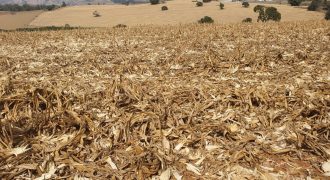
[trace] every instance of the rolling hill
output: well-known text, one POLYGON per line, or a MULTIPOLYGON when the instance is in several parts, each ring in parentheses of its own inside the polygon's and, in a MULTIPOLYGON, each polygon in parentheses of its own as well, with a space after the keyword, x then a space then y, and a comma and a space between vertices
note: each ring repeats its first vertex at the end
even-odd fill
MULTIPOLYGON (((30 24, 33 26, 64 26, 66 23, 72 26, 93 27, 110 27, 119 24, 125 24, 130 26, 151 24, 158 25, 196 23, 201 18, 205 16, 209 16, 213 18, 216 23, 237 23, 248 17, 252 18, 255 23, 257 18, 257 13, 253 12, 253 7, 258 4, 252 3, 250 8, 242 8, 241 3, 230 2, 225 4, 225 9, 221 11, 218 5, 219 2, 204 3, 204 7, 196 7, 195 3, 188 0, 176 0, 174 1, 168 1, 164 4, 155 5, 143 4, 128 6, 118 5, 105 5, 100 6, 96 5, 87 6, 74 6, 63 8, 53 11, 43 13, 30 24), (99 12, 101 16, 96 18, 91 14, 95 11, 99 12), (166 5, 170 9, 167 11, 161 11, 162 5, 166 5)), ((271 5, 277 8, 282 15, 282 21, 311 20, 320 20, 324 18, 324 13, 308 11, 306 9, 296 8, 286 5, 271 5)))
MULTIPOLYGON (((0 0, 0 4, 31 4, 35 5, 40 4, 51 5, 53 4, 58 5, 62 4, 63 1, 67 4, 70 5, 78 5, 97 4, 108 4, 119 3, 123 3, 127 1, 125 0, 112 0, 114 1, 109 0, 0 0)), ((130 2, 139 3, 143 2, 147 2, 147 0, 129 0, 130 2)))

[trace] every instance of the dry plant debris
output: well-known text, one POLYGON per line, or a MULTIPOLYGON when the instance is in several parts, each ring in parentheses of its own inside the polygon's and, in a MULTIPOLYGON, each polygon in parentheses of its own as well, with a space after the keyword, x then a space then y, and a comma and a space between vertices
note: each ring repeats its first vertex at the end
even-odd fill
POLYGON ((325 178, 330 175, 330 140, 330 106, 330 23, 325 21, 216 25, 154 26, 133 27, 122 29, 114 28, 43 32, 5 32, 0 33, 0 166, 0 179, 162 179, 220 179, 225 178, 242 179, 325 178))

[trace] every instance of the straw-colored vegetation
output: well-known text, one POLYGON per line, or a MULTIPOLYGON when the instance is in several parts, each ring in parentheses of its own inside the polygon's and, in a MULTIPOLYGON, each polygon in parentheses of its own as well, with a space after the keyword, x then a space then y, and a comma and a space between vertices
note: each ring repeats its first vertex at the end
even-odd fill
POLYGON ((288 179, 303 177, 320 179, 329 173, 330 143, 329 139, 330 99, 329 59, 330 55, 330 23, 325 21, 223 25, 194 25, 163 27, 152 26, 148 27, 76 30, 52 32, 0 32, 0 179, 52 178, 56 179, 69 177, 99 179, 144 179, 160 176, 161 180, 200 177, 207 179, 242 178, 251 179, 288 179))
MULTIPOLYGON (((212 17, 216 23, 240 23, 245 17, 251 17, 255 23, 259 14, 253 12, 253 8, 258 4, 251 2, 249 8, 243 8, 241 2, 237 3, 224 3, 226 9, 220 10, 219 6, 219 2, 215 1, 204 3, 202 7, 197 7, 195 2, 188 0, 177 0, 173 1, 165 1, 169 11, 162 11, 161 8, 165 4, 152 5, 148 4, 132 5, 127 6, 121 5, 111 5, 99 6, 95 5, 87 6, 75 6, 63 8, 53 11, 43 13, 30 24, 34 26, 63 26, 68 23, 72 26, 95 27, 111 27, 120 24, 125 24, 129 26, 151 24, 157 25, 172 24, 178 24, 195 23, 203 17, 206 16, 212 17), (91 13, 95 11, 99 12, 102 16, 98 18, 94 18, 91 13)), ((314 20, 319 20, 324 19, 324 12, 308 11, 303 8, 292 7, 288 5, 278 5, 274 4, 270 5, 276 7, 282 16, 281 21, 314 20)))
POLYGON ((24 28, 28 27, 31 22, 40 14, 44 11, 39 10, 37 11, 19 12, 1 12, 0 10, 0 29, 7 29, 5 30, 20 28, 24 28))

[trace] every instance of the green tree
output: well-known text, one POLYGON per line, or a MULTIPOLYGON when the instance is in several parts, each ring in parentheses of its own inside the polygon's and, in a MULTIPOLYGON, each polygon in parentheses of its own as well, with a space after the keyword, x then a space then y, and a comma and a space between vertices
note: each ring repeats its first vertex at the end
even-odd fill
POLYGON ((207 23, 213 23, 214 21, 211 17, 207 16, 205 16, 199 20, 198 23, 204 24, 207 23))
POLYGON ((197 2, 196 5, 198 7, 202 7, 203 6, 203 2, 197 2))
POLYGON ((281 15, 277 10, 275 7, 267 7, 260 5, 258 5, 254 7, 254 12, 260 13, 259 14, 257 21, 258 22, 260 21, 265 22, 271 20, 276 21, 280 21, 281 19, 281 15))
POLYGON ((243 7, 248 8, 249 7, 249 3, 246 1, 245 0, 242 4, 243 7))
POLYGON ((222 3, 220 3, 219 7, 220 5, 220 9, 224 9, 224 4, 222 3))
POLYGON ((270 20, 276 21, 280 21, 281 19, 281 14, 279 13, 275 7, 267 7, 265 13, 267 17, 267 21, 270 20))
POLYGON ((254 7, 254 12, 255 12, 259 13, 257 21, 258 23, 259 21, 266 22, 267 20, 267 18, 265 13, 265 9, 266 7, 262 5, 258 5, 254 7))
POLYGON ((160 3, 160 0, 150 0, 151 5, 155 5, 160 3))
POLYGON ((247 23, 251 23, 252 22, 252 18, 244 18, 246 19, 242 20, 242 22, 247 23))
POLYGON ((330 20, 330 4, 328 7, 327 13, 326 11, 325 18, 326 20, 330 20))
POLYGON ((310 11, 314 11, 318 10, 321 5, 322 1, 323 0, 313 0, 310 5, 309 5, 307 9, 310 11))
POLYGON ((304 0, 288 0, 288 3, 292 6, 299 6, 302 2, 304 0))

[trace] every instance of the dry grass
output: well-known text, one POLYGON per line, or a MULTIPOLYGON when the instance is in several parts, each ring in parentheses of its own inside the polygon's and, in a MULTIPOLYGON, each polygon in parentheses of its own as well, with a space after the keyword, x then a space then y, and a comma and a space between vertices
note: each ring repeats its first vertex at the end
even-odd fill
MULTIPOLYGON (((162 25, 167 24, 194 23, 201 18, 205 16, 210 16, 218 23, 231 23, 240 22, 247 17, 251 17, 256 23, 257 15, 258 14, 253 12, 253 7, 258 4, 251 4, 251 8, 242 8, 240 3, 225 3, 225 9, 220 11, 219 2, 204 3, 204 7, 196 7, 195 3, 188 0, 176 0, 174 1, 168 1, 166 5, 170 9, 167 11, 161 11, 162 4, 156 5, 145 4, 128 6, 121 5, 93 6, 84 6, 68 7, 54 11, 44 13, 32 22, 31 25, 38 26, 49 26, 53 25, 58 26, 63 26, 66 24, 70 24, 71 26, 98 27, 107 27, 119 24, 125 24, 130 26, 134 25, 151 24, 162 25), (101 17, 95 18, 92 14, 96 9, 101 15, 101 17)), ((304 9, 291 7, 286 5, 271 5, 278 8, 280 13, 282 13, 282 21, 311 20, 317 20, 324 19, 324 14, 322 13, 308 11, 304 9)))
POLYGON ((329 129, 330 109, 330 81, 329 77, 330 37, 330 23, 325 21, 273 23, 246 25, 218 25, 204 26, 194 25, 161 27, 153 26, 130 28, 77 30, 54 32, 16 32, 0 33, 0 128, 0 179, 49 178, 74 178, 108 179, 116 177, 120 179, 145 179, 159 176, 163 180, 168 178, 185 179, 203 178, 208 179, 232 178, 263 179, 277 178, 281 179, 304 178, 323 178, 323 172, 329 170, 326 162, 330 157, 329 129))
POLYGON ((44 11, 29 11, 27 12, 17 12, 13 13, 5 12, 0 12, 0 29, 4 29, 9 30, 19 28, 24 28, 28 27, 31 22, 40 14, 44 11))

